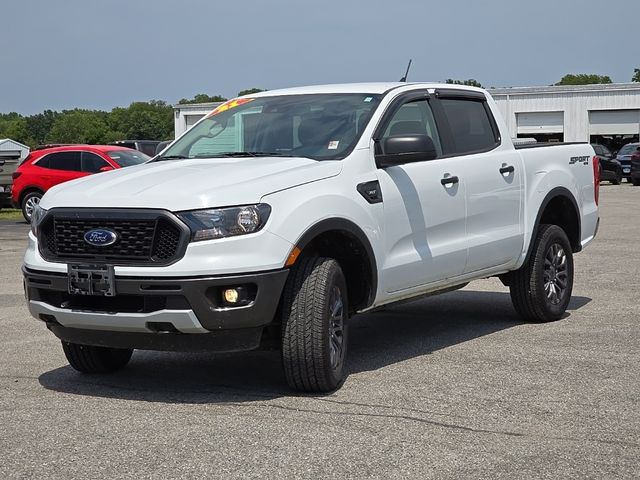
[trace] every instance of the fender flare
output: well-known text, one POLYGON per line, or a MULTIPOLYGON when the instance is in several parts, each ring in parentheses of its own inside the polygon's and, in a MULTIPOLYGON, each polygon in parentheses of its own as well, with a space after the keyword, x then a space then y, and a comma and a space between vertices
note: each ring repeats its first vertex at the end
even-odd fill
POLYGON ((581 239, 581 212, 577 202, 573 194, 566 187, 554 187, 544 198, 538 210, 532 231, 532 234, 525 260, 525 264, 527 263, 532 252, 533 244, 538 232, 542 215, 549 203, 557 197, 562 197, 570 201, 574 208, 577 219, 578 233, 578 240, 576 245, 572 245, 575 254, 581 250, 580 238, 581 239))
POLYGON ((369 261, 369 266, 371 273, 371 287, 367 301, 367 306, 372 305, 376 296, 378 284, 378 275, 377 264, 375 254, 368 238, 362 229, 353 222, 343 218, 328 218, 318 222, 306 230, 299 238, 295 244, 301 251, 314 239, 318 236, 326 232, 340 230, 344 231, 354 236, 363 246, 367 254, 369 261))

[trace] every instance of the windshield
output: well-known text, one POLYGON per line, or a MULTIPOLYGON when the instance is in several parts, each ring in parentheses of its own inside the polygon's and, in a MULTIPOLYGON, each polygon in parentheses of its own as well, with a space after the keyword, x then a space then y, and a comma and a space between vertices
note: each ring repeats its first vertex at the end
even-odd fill
POLYGON ((150 157, 141 152, 134 150, 114 150, 106 152, 108 156, 112 159, 121 167, 125 167, 132 166, 147 162, 150 158, 150 157))
POLYGON ((618 153, 620 155, 628 155, 630 154, 637 149, 640 145, 640 144, 628 144, 624 146, 623 146, 618 153))
POLYGON ((179 139, 158 159, 205 158, 270 155, 281 156, 301 156, 319 160, 342 159, 353 149, 363 130, 380 100, 381 95, 363 94, 310 94, 236 99, 221 105, 179 139))

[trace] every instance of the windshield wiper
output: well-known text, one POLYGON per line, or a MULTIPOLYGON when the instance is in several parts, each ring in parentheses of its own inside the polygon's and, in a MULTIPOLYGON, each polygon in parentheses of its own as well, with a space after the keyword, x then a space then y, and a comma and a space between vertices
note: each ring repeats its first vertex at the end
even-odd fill
POLYGON ((271 152, 249 151, 238 151, 236 152, 221 152, 205 154, 199 154, 190 158, 205 158, 228 157, 252 157, 275 156, 291 156, 278 152, 271 152))
POLYGON ((189 157, 182 155, 170 155, 168 156, 161 156, 157 157, 154 161, 174 160, 181 159, 186 159, 191 158, 193 157, 189 157))

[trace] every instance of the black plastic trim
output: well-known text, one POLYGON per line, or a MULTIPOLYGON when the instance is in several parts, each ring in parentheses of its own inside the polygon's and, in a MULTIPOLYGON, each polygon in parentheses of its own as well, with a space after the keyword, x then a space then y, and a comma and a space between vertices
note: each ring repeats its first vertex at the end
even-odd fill
POLYGON ((351 234, 357 238, 364 247, 369 261, 369 266, 371 273, 371 286, 367 300, 365 305, 359 305, 357 309, 363 309, 368 307, 373 304, 377 290, 378 280, 378 275, 376 259, 373 249, 365 233, 354 223, 348 220, 340 218, 329 218, 321 221, 308 229, 299 239, 295 245, 302 250, 315 238, 323 233, 334 230, 342 230, 351 234))
MULTIPOLYGON (((210 330, 246 328, 267 325, 273 321, 283 288, 288 276, 288 269, 249 274, 188 278, 138 277, 115 277, 115 298, 119 295, 128 295, 142 297, 164 295, 172 297, 184 297, 204 328, 210 330), (216 301, 220 288, 254 284, 256 288, 255 298, 248 306, 226 308, 216 301)), ((31 270, 23 267, 28 299, 36 301, 45 301, 46 291, 68 293, 68 278, 65 274, 31 270)), ((52 305, 60 309, 60 305, 52 305)))
POLYGON ((41 256, 47 261, 57 263, 69 263, 102 264, 130 266, 166 266, 174 264, 183 258, 191 238, 191 230, 184 222, 171 212, 159 209, 106 208, 72 208, 65 207, 50 209, 41 220, 38 235, 38 248, 41 256), (91 220, 95 219, 116 220, 124 219, 155 220, 163 218, 177 227, 181 231, 179 244, 174 256, 167 260, 159 260, 150 258, 140 259, 120 259, 107 256, 90 255, 84 256, 64 256, 53 254, 46 249, 46 242, 43 237, 44 226, 55 218, 78 219, 91 220))
POLYGON ((171 333, 145 333, 90 330, 64 327, 52 321, 46 322, 48 329, 62 341, 78 344, 105 347, 165 351, 181 351, 192 352, 197 351, 221 353, 236 352, 253 350, 259 347, 263 331, 262 327, 231 330, 224 330, 216 332, 197 334, 171 333))
POLYGON ((486 101, 487 99, 484 93, 465 89, 441 88, 436 88, 435 93, 436 97, 441 98, 448 98, 469 99, 486 101))
POLYGON ((382 193, 379 182, 376 180, 367 182, 356 185, 357 190, 367 202, 371 204, 382 203, 383 199, 382 193))
POLYGON ((532 232, 531 240, 529 245, 525 263, 529 261, 535 239, 537 235, 541 220, 542 214, 550 202, 557 197, 563 197, 569 200, 574 207, 578 222, 578 243, 572 246, 574 254, 581 250, 581 220, 580 211, 578 204, 573 195, 569 190, 563 187, 555 187, 547 194, 542 202, 538 211, 532 232))

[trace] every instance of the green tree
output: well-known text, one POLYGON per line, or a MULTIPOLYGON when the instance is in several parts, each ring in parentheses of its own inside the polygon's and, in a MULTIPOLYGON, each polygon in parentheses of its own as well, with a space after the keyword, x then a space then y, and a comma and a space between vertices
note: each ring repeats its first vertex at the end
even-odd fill
POLYGON ((58 112, 50 110, 46 110, 42 113, 33 115, 26 117, 26 125, 29 136, 33 141, 35 146, 45 143, 45 139, 46 139, 55 122, 61 114, 58 112))
POLYGON ((26 118, 16 112, 12 112, 7 114, 0 114, 0 138, 9 138, 24 144, 32 146, 33 144, 33 140, 30 136, 28 131, 26 118))
POLYGON ((462 80, 451 79, 447 79, 445 83, 449 84, 453 84, 470 86, 482 88, 482 85, 478 81, 474 79, 462 80))
POLYGON ((205 103, 223 102, 228 99, 219 95, 210 96, 206 94, 201 93, 195 95, 194 98, 190 99, 183 98, 178 101, 178 104, 205 103))
POLYGON ((55 121, 46 138, 46 143, 76 143, 99 144, 107 143, 116 139, 114 134, 110 129, 107 121, 109 113, 101 111, 76 109, 63 111, 55 121))
POLYGON ((109 116, 108 121, 111 131, 120 139, 133 139, 164 140, 173 138, 174 131, 173 108, 164 101, 154 100, 147 102, 134 102, 128 107, 117 107, 112 110, 109 116))
POLYGON ((255 88, 251 88, 249 89, 241 90, 238 94, 238 96, 250 95, 256 93, 263 92, 261 91, 266 91, 266 89, 255 88))
POLYGON ((632 82, 640 82, 640 68, 635 68, 634 70, 634 74, 632 78, 632 82))
POLYGON ((611 78, 605 75, 589 74, 567 74, 557 83, 554 85, 578 85, 601 84, 611 84, 612 82, 611 78))

